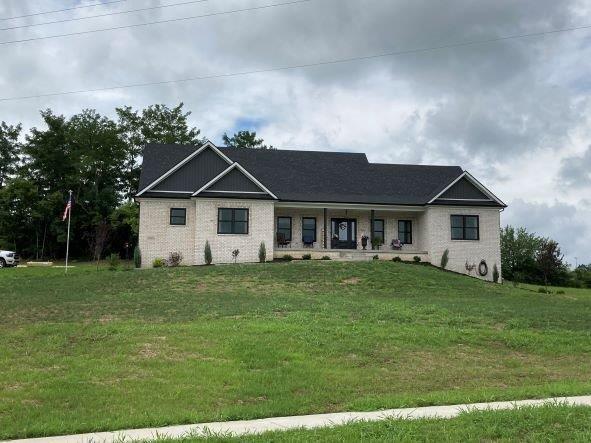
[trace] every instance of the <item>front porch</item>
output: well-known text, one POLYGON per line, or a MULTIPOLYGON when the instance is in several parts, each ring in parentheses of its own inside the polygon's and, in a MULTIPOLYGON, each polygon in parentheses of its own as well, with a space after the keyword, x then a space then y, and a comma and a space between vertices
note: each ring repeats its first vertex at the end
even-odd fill
POLYGON ((374 256, 377 256, 379 260, 391 260, 396 257, 400 257, 404 261, 413 261, 415 256, 420 257, 422 262, 430 262, 428 253, 425 251, 380 250, 375 250, 329 249, 307 248, 276 248, 274 251, 274 259, 283 259, 287 254, 295 259, 302 259, 303 256, 310 255, 311 259, 318 260, 328 256, 331 260, 352 261, 369 261, 374 259, 374 256))
POLYGON ((279 203, 275 207, 274 221, 275 227, 274 258, 281 258, 286 255, 296 258, 309 254, 314 258, 329 257, 336 260, 370 260, 376 255, 381 259, 391 259, 397 256, 404 260, 412 260, 414 256, 420 256, 422 261, 428 261, 428 250, 426 242, 424 215, 424 208, 420 207, 381 206, 342 204, 279 203))

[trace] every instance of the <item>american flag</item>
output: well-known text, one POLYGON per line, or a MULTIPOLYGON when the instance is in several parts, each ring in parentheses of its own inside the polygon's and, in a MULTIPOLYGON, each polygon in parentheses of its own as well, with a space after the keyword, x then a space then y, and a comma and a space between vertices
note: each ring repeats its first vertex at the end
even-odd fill
POLYGON ((65 221, 68 216, 68 213, 71 211, 72 203, 71 195, 70 195, 64 211, 62 220, 65 221))

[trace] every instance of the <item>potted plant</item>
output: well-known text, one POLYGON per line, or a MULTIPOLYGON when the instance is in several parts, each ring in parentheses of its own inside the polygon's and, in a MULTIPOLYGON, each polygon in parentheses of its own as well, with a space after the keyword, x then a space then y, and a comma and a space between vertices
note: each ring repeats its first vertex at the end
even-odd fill
POLYGON ((361 240, 361 242, 363 250, 367 250, 366 249, 368 242, 369 237, 366 235, 362 235, 361 240))
POLYGON ((381 239, 377 238, 374 237, 371 242, 372 244, 372 249, 377 249, 378 251, 381 244, 382 244, 381 239))

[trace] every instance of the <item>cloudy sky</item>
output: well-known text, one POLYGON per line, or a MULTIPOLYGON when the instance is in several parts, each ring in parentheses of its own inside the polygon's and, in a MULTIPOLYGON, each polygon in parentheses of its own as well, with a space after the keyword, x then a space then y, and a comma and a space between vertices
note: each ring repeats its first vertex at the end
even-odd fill
MULTIPOLYGON (((222 133, 243 129, 255 130, 275 147, 366 152, 371 162, 458 164, 469 170, 510 205, 502 216, 502 223, 520 225, 559 241, 571 264, 591 261, 591 29, 574 31, 321 66, 139 88, 0 102, 0 119, 12 123, 22 122, 25 128, 40 125, 39 110, 49 107, 67 116, 89 107, 111 116, 116 106, 129 105, 139 108, 155 103, 175 104, 182 100, 192 112, 192 123, 214 142, 220 142, 222 133)), ((446 0, 314 0, 275 7, 97 33, 8 44, 2 42, 285 3, 290 0, 211 0, 133 13, 0 31, 0 98, 231 73, 320 62, 591 25, 591 4, 582 0, 446 0)), ((188 0, 124 0, 106 5, 0 21, 0 28, 5 28, 184 2, 188 0)), ((100 0, 0 0, 0 19, 81 5, 97 4, 100 0)))

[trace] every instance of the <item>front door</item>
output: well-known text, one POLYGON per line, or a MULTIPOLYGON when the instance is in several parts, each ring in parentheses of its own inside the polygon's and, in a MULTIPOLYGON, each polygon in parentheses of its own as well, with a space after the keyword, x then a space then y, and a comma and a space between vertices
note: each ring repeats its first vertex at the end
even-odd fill
POLYGON ((331 248, 336 249, 357 249, 356 230, 356 219, 334 218, 331 221, 331 248))

